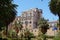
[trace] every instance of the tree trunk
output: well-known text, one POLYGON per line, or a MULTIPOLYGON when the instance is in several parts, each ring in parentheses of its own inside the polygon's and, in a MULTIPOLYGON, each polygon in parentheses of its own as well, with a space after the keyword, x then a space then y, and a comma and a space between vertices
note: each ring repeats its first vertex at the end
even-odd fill
POLYGON ((60 15, 59 17, 59 26, 60 24, 60 15))
POLYGON ((60 29, 60 15, 59 17, 59 31, 60 29))
POLYGON ((59 19, 59 25, 58 26, 60 32, 60 13, 58 13, 59 19))
POLYGON ((6 26, 6 38, 8 35, 8 26, 6 26))

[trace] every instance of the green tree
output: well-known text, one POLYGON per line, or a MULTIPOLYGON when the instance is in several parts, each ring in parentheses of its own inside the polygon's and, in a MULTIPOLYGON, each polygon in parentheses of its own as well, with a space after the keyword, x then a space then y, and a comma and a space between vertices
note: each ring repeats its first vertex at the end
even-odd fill
POLYGON ((14 25, 13 29, 11 29, 8 31, 9 35, 7 35, 13 38, 14 37, 18 38, 18 34, 19 30, 21 33, 22 28, 22 25, 20 21, 21 20, 17 21, 19 20, 13 22, 14 24, 12 25, 14 25))
MULTIPOLYGON (((60 0, 51 0, 49 4, 49 7, 51 11, 54 15, 58 15, 59 19, 59 27, 60 25, 60 0)), ((60 27, 59 28, 60 30, 60 27)))
MULTIPOLYGON (((7 32, 8 28, 8 26, 15 18, 17 12, 16 9, 17 5, 15 4, 13 4, 13 0, 0 0, 0 28, 2 30, 1 28, 4 27, 6 27, 6 32, 7 32)), ((7 34, 7 33, 6 33, 6 34, 7 34)))
POLYGON ((41 30, 41 31, 44 35, 46 33, 48 28, 49 28, 49 25, 47 21, 49 21, 44 19, 45 18, 40 18, 38 22, 38 25, 41 30))
POLYGON ((24 34, 24 38, 27 40, 31 40, 31 38, 34 38, 33 32, 32 34, 29 30, 25 30, 24 34))
POLYGON ((60 32, 58 32, 58 33, 54 38, 53 40, 60 40, 60 32))
POLYGON ((15 28, 18 34, 18 31, 21 31, 23 27, 21 22, 17 20, 17 21, 14 22, 15 28))
POLYGON ((17 37, 17 34, 15 30, 12 29, 8 31, 9 35, 8 37, 11 38, 17 37))
POLYGON ((21 21, 20 20, 16 20, 13 22, 14 24, 13 23, 14 27, 13 27, 16 33, 17 38, 21 37, 19 38, 23 37, 21 35, 23 34, 21 34, 23 26, 22 25, 21 21), (19 31, 20 33, 18 36, 19 31))
MULTIPOLYGON (((38 36, 44 35, 47 31, 47 30, 49 27, 49 25, 47 21, 49 21, 44 19, 45 18, 40 18, 38 22, 39 32, 38 36)), ((45 40, 45 36, 44 39, 45 40)))

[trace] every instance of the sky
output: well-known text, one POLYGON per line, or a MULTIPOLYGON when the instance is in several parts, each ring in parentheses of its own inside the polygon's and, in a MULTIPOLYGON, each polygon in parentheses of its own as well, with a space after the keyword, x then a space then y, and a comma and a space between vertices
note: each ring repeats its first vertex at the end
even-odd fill
POLYGON ((44 18, 50 20, 48 21, 53 21, 58 20, 58 16, 53 15, 50 10, 49 7, 49 1, 51 0, 42 0, 44 1, 40 0, 14 0, 13 2, 18 5, 17 10, 16 8, 17 12, 17 16, 20 16, 21 15, 23 11, 30 10, 28 9, 35 8, 42 9, 43 12, 42 15, 44 18))

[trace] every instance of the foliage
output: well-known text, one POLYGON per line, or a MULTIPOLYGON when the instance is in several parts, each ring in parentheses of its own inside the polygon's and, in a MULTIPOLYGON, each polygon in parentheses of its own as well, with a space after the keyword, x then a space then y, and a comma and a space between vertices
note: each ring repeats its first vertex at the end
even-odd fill
POLYGON ((31 40, 31 38, 34 38, 33 32, 32 34, 29 30, 26 30, 24 33, 24 38, 27 38, 27 40, 31 40))
POLYGON ((38 39, 36 40, 42 40, 45 36, 46 35, 42 34, 36 38, 38 39))
POLYGON ((13 4, 13 0, 0 0, 0 30, 2 26, 3 27, 6 26, 4 27, 9 28, 7 27, 10 23, 11 22, 15 19, 15 17, 17 12, 16 9, 17 5, 15 4, 13 4))
POLYGON ((54 15, 58 15, 59 19, 59 26, 60 24, 60 0, 51 0, 49 6, 49 7, 51 11, 54 15))
POLYGON ((40 18, 38 22, 39 30, 40 31, 41 31, 44 35, 47 31, 47 30, 49 27, 48 28, 49 25, 47 21, 48 20, 43 19, 45 18, 40 18), (41 29, 42 30, 40 30, 40 29, 41 29))
POLYGON ((54 40, 60 40, 60 32, 58 32, 58 33, 54 38, 54 40))
POLYGON ((22 26, 22 23, 20 21, 17 20, 17 21, 14 22, 14 25, 15 25, 15 30, 18 33, 20 31, 21 31, 23 26, 22 26), (18 21, 18 22, 17 21, 18 21))
POLYGON ((18 27, 19 28, 19 30, 22 30, 22 28, 23 27, 21 22, 17 20, 17 21, 15 21, 14 25, 15 25, 15 27, 18 27), (17 21, 18 21, 18 22, 17 21))
POLYGON ((11 38, 16 38, 17 36, 17 34, 15 30, 12 29, 8 31, 8 37, 11 38))
POLYGON ((49 21, 44 19, 45 18, 40 18, 38 22, 39 33, 38 34, 38 40, 46 40, 46 37, 45 32, 46 34, 48 27, 49 29, 49 25, 47 21, 49 21))

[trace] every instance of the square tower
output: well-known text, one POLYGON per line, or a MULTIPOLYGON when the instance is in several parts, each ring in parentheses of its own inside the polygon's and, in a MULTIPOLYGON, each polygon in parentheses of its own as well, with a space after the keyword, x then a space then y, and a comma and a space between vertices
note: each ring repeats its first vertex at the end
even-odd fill
POLYGON ((32 29, 37 28, 37 22, 42 15, 42 10, 37 8, 35 8, 22 12, 21 18, 22 26, 23 24, 23 29, 28 28, 28 29, 32 29))

